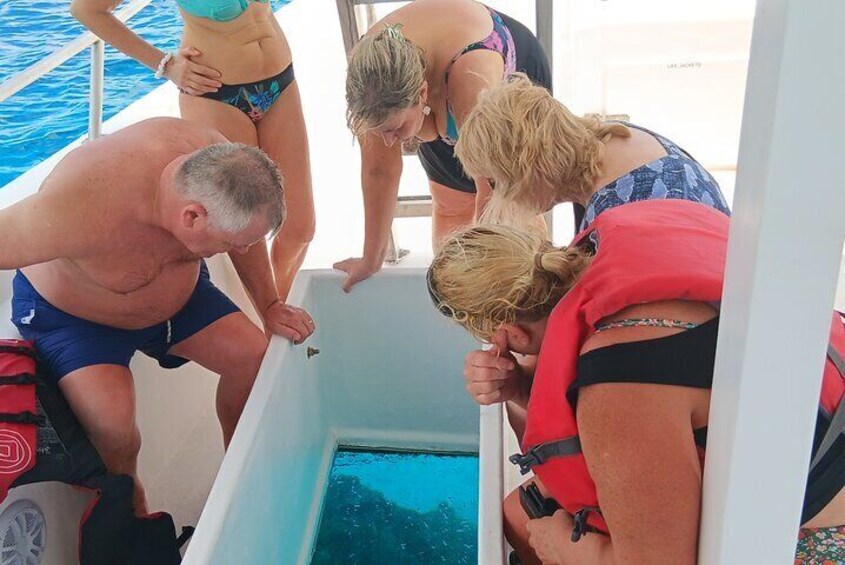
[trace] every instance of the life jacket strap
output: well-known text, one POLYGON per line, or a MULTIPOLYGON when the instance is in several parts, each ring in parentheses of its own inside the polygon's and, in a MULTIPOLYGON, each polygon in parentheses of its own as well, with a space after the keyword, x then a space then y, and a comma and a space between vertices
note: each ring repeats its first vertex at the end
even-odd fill
POLYGON ((533 466, 542 464, 552 458, 576 455, 582 452, 579 436, 573 436, 565 439, 543 443, 533 447, 523 454, 518 453, 510 456, 509 460, 512 464, 519 465, 521 475, 527 474, 533 466))
POLYGON ((28 356, 35 359, 35 353, 32 348, 22 345, 16 345, 0 344, 0 353, 5 353, 18 354, 28 356))
POLYGON ((34 375, 30 373, 17 373, 19 374, 5 375, 0 375, 0 386, 5 385, 25 385, 36 384, 36 380, 34 375))
POLYGON ((191 526, 183 526, 181 533, 176 540, 177 547, 182 548, 187 542, 191 538, 195 531, 195 527, 191 526))
POLYGON ((38 424, 42 422, 41 417, 34 413, 27 411, 26 412, 14 413, 0 413, 0 423, 32 424, 38 424))
MULTIPOLYGON (((832 416, 827 430, 811 463, 810 468, 811 471, 819 464, 841 434, 845 432, 845 399, 840 399, 838 406, 832 416)), ((836 367, 841 377, 845 378, 845 359, 833 347, 829 345, 827 351, 827 356, 836 367)))
POLYGON ((560 507, 554 499, 544 497, 535 483, 530 483, 526 486, 520 486, 518 490, 520 503, 527 516, 531 519, 535 519, 552 516, 560 507))

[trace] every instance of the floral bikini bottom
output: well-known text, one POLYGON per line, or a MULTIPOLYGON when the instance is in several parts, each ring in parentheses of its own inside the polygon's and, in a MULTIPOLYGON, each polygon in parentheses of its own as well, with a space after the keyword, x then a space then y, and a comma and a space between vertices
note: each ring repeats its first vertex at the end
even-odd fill
POLYGON ((794 565, 840 565, 845 564, 845 525, 835 527, 812 529, 800 529, 799 536, 795 557, 794 565))
POLYGON ((240 84, 225 84, 216 92, 204 93, 202 97, 220 101, 235 107, 242 111, 256 124, 285 90, 294 80, 293 67, 291 63, 279 74, 257 82, 240 84))

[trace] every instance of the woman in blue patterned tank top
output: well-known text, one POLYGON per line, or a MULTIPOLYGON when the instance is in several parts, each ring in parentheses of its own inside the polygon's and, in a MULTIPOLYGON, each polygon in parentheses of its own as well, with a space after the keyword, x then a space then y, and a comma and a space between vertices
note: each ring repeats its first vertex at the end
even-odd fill
POLYGON ((465 120, 455 151, 466 171, 475 178, 488 178, 493 186, 493 195, 485 213, 486 220, 520 223, 565 201, 581 207, 581 213, 576 215, 576 232, 585 229, 604 210, 632 202, 659 199, 680 199, 697 202, 729 215, 729 206, 713 176, 689 154, 673 142, 642 127, 620 122, 603 122, 595 118, 582 118, 574 115, 545 89, 533 85, 528 78, 517 73, 509 80, 485 93, 465 120))

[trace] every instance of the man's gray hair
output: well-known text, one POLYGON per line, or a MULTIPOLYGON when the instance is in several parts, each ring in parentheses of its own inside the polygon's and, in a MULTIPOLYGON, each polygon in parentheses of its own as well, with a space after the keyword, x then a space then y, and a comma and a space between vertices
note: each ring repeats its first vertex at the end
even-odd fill
POLYGON ((231 233, 236 233, 244 230, 256 214, 264 214, 268 232, 273 234, 277 232, 285 218, 286 212, 282 177, 274 162, 260 149, 245 144, 224 142, 208 146, 191 154, 177 172, 177 189, 182 195, 195 200, 207 209, 210 224, 217 229, 231 233))

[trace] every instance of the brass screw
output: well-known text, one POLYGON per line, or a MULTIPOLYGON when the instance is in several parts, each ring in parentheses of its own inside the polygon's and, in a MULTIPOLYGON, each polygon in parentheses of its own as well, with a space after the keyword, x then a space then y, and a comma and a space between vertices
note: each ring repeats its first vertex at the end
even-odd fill
POLYGON ((309 359, 314 356, 319 354, 320 350, 316 348, 309 346, 308 346, 306 350, 307 358, 309 359))

